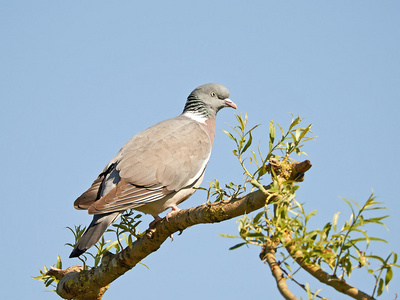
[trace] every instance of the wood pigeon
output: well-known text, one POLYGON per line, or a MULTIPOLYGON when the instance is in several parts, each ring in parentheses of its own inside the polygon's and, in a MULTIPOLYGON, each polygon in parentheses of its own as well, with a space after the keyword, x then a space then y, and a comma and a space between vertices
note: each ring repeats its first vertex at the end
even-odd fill
POLYGON ((76 209, 86 210, 95 217, 71 253, 69 258, 78 257, 97 242, 110 224, 116 221, 125 210, 132 209, 151 215, 157 220, 162 219, 157 215, 169 208, 173 209, 167 215, 167 221, 173 212, 180 210, 177 205, 190 197, 196 190, 202 181, 206 167, 210 157, 215 131, 215 118, 218 111, 225 107, 231 107, 236 109, 236 104, 229 99, 229 92, 227 88, 217 83, 210 83, 198 87, 189 95, 182 114, 177 117, 163 121, 137 134, 126 143, 104 169, 89 189, 80 196, 73 204, 76 209))

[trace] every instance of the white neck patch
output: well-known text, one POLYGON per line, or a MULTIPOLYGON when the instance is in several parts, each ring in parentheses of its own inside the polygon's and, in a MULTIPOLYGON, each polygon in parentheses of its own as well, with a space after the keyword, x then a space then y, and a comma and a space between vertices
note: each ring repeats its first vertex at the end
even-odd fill
POLYGON ((207 119, 208 118, 198 113, 192 112, 193 111, 188 111, 183 114, 183 115, 197 122, 205 124, 205 122, 207 119))

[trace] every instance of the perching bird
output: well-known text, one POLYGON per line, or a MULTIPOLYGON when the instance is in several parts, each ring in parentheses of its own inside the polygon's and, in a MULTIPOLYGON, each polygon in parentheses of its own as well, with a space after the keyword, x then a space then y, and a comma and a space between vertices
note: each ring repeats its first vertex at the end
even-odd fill
POLYGON ((83 253, 97 242, 110 224, 117 220, 123 211, 131 208, 147 214, 151 214, 156 220, 160 219, 159 214, 169 208, 173 210, 167 214, 167 219, 175 211, 179 210, 177 205, 191 196, 199 186, 202 181, 206 167, 210 157, 215 131, 215 118, 218 111, 225 107, 231 107, 236 109, 236 104, 229 99, 229 92, 226 87, 216 83, 210 83, 198 87, 189 95, 182 114, 177 117, 163 121, 139 133, 130 139, 104 169, 89 189, 74 202, 75 209, 83 209, 94 215, 92 222, 71 253, 70 258, 77 257, 83 253))

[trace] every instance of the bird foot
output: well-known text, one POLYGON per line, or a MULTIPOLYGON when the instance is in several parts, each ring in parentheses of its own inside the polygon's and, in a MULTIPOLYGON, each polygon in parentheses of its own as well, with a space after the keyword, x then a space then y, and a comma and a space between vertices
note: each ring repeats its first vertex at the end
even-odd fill
POLYGON ((167 213, 166 218, 167 222, 168 222, 170 217, 177 212, 181 210, 177 205, 172 205, 171 208, 172 210, 171 211, 167 213))
POLYGON ((152 217, 154 217, 154 219, 149 225, 149 227, 154 227, 156 223, 162 219, 163 218, 161 218, 157 215, 152 217))
MULTIPOLYGON (((170 237, 172 243, 174 240, 173 234, 172 233, 169 237, 170 237)), ((180 236, 183 232, 183 230, 179 230, 178 236, 179 234, 180 236)))

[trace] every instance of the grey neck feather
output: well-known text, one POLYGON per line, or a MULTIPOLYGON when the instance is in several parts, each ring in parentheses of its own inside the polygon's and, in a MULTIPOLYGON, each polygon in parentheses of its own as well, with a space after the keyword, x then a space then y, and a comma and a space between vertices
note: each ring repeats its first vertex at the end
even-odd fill
POLYGON ((202 117, 208 118, 210 115, 210 114, 205 104, 205 103, 195 96, 190 95, 188 98, 186 103, 184 109, 183 113, 187 112, 191 112, 202 117))

